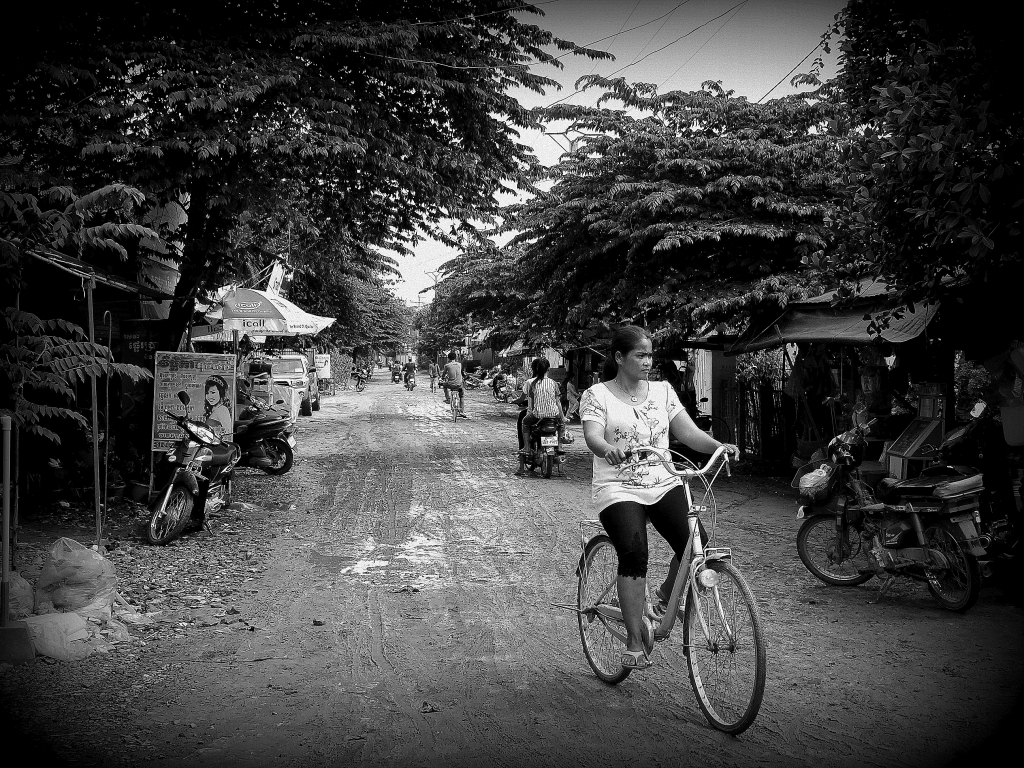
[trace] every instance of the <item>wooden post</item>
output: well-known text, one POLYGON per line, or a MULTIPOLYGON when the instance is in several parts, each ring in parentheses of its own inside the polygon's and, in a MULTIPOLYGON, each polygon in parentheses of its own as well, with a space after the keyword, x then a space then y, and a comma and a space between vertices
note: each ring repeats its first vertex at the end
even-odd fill
MULTIPOLYGON (((90 386, 92 402, 92 434, 93 456, 94 502, 96 533, 96 550, 100 551, 102 543, 102 522, 98 435, 98 392, 95 372, 90 378, 90 386)), ((90 277, 86 282, 89 339, 91 344, 95 344, 95 329, 93 301, 93 291, 95 287, 95 280, 90 277)))
POLYGON ((10 416, 5 415, 1 417, 2 424, 3 468, 2 472, 3 482, 2 523, 2 571, 0 571, 0 627, 8 627, 10 572, 10 507, 11 431, 12 421, 10 416))

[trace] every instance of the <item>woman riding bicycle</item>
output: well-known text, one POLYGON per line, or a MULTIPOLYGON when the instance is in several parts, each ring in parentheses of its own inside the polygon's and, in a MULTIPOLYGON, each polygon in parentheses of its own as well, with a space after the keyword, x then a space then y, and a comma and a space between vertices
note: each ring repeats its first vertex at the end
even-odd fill
MULTIPOLYGON (((645 668, 650 666, 642 638, 648 564, 647 521, 665 538, 675 553, 674 566, 684 553, 689 535, 686 498, 681 479, 659 464, 647 468, 642 486, 628 483, 616 468, 626 459, 627 452, 641 445, 668 448, 669 433, 694 450, 711 455, 722 444, 698 428, 681 405, 673 389, 665 382, 648 382, 653 357, 651 340, 643 329, 628 325, 613 332, 602 381, 584 392, 579 409, 587 445, 594 455, 592 496, 602 524, 614 546, 618 559, 617 588, 627 636, 627 648, 620 660, 624 668, 645 668)), ((658 592, 659 599, 668 597, 674 575, 674 567, 658 592)), ((728 454, 739 457, 739 448, 727 443, 728 454)))

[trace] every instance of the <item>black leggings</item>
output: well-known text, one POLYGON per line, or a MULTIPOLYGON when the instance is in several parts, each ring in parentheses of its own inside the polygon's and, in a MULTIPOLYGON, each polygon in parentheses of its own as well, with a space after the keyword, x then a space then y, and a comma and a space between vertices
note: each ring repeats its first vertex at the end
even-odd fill
MULTIPOLYGON (((646 525, 648 520, 670 545, 677 557, 681 560, 689 538, 687 515, 688 510, 684 487, 677 486, 666 493, 659 501, 652 505, 644 505, 637 502, 627 501, 614 503, 600 512, 599 518, 610 538, 618 556, 618 574, 625 577, 640 578, 646 577, 648 566, 648 543, 646 525)), ((701 523, 700 528, 702 538, 706 541, 706 533, 701 523)))

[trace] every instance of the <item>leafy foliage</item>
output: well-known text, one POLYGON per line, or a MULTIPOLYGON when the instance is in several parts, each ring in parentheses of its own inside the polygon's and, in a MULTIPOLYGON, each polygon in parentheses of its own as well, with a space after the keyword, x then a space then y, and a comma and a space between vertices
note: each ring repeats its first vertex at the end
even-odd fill
MULTIPOLYGON (((0 330, 0 412, 11 416, 16 427, 59 443, 57 432, 45 425, 55 419, 68 419, 85 428, 88 423, 78 412, 66 406, 75 400, 75 385, 93 376, 121 375, 137 380, 151 376, 148 371, 133 365, 114 363, 109 348, 89 341, 81 327, 60 318, 45 320, 37 315, 9 306, 2 308, 4 324, 0 330)), ((65 253, 78 255, 99 248, 124 251, 123 241, 155 235, 151 230, 131 224, 105 223, 87 227, 93 216, 140 199, 136 190, 113 184, 78 199, 67 189, 49 189, 42 191, 41 199, 68 203, 60 208, 46 208, 37 196, 24 193, 0 192, 0 268, 6 295, 13 296, 21 285, 21 264, 33 254, 65 253)))
POLYGON ((507 187, 529 189, 533 157, 516 132, 536 121, 508 92, 516 86, 541 91, 555 83, 533 71, 532 64, 560 65, 545 46, 597 57, 516 18, 515 11, 540 13, 535 7, 502 0, 404 0, 400 3, 283 3, 257 0, 226 5, 128 3, 117 13, 81 5, 57 21, 32 13, 12 26, 21 30, 0 83, 6 102, 0 124, 0 153, 15 156, 24 171, 85 188, 114 178, 143 190, 149 207, 180 204, 188 211, 188 224, 178 233, 162 232, 174 242, 182 273, 171 317, 184 329, 197 295, 223 284, 241 270, 232 236, 245 215, 272 213, 280 200, 301 200, 304 219, 316 222, 328 252, 353 243, 366 255, 381 247, 404 253, 425 232, 444 242, 452 238, 436 221, 486 218, 496 210, 495 193, 507 187))
POLYGON ((447 312, 477 312, 479 302, 494 297, 504 319, 526 334, 561 333, 574 336, 597 322, 636 321, 668 336, 689 334, 720 323, 737 324, 756 304, 784 301, 805 290, 801 261, 834 247, 827 223, 837 212, 843 181, 838 168, 846 143, 841 109, 829 88, 756 106, 709 81, 699 91, 658 94, 652 86, 590 76, 586 86, 608 89, 595 108, 559 104, 540 113, 547 120, 569 121, 569 130, 580 135, 575 147, 547 174, 554 184, 528 201, 506 208, 503 230, 516 233, 507 249, 464 253, 448 270, 450 274, 481 275, 474 292, 451 290, 458 307, 447 312), (621 102, 623 110, 604 107, 612 99, 621 102))
POLYGON ((947 13, 941 5, 913 1, 852 0, 838 17, 833 34, 844 34, 840 85, 863 132, 851 157, 851 199, 849 215, 836 220, 838 234, 849 246, 836 251, 831 268, 842 274, 882 276, 895 290, 902 304, 948 296, 950 285, 966 304, 965 317, 1013 305, 1024 271, 1021 247, 1020 207, 1024 199, 1020 161, 1024 126, 1014 67, 1007 61, 1012 48, 1011 25, 994 23, 988 14, 947 13))

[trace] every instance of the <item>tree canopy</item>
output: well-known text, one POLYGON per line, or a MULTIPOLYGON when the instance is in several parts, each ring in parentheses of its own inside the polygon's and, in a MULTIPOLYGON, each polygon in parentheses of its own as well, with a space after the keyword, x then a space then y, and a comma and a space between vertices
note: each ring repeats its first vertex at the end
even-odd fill
POLYGON ((986 334, 1019 333, 1024 326, 1015 310, 1019 287, 1024 281, 1020 219, 1024 195, 1021 156, 1024 131, 1015 64, 1010 64, 1012 25, 997 22, 982 7, 971 13, 919 1, 850 0, 830 34, 843 35, 839 85, 861 132, 850 160, 851 190, 849 210, 837 220, 837 235, 845 244, 828 267, 836 273, 877 276, 887 281, 903 304, 955 295, 975 335, 984 322, 986 334))
POLYGON ((480 276, 475 291, 450 290, 460 313, 480 312, 479 304, 492 299, 501 309, 501 319, 526 335, 572 334, 598 322, 636 321, 667 335, 687 335, 719 323, 738 324, 752 307, 767 301, 780 301, 804 288, 803 261, 835 247, 828 224, 838 209, 844 185, 841 159, 848 142, 833 91, 826 89, 757 105, 709 81, 699 91, 658 94, 652 86, 590 76, 588 85, 607 89, 596 107, 558 105, 539 113, 546 121, 567 121, 580 140, 546 175, 553 183, 528 201, 505 208, 503 230, 516 233, 506 249, 469 250, 448 267, 450 287, 470 274, 480 276), (624 105, 619 110, 604 106, 613 99, 624 105))
POLYGON ((179 203, 188 211, 188 224, 178 233, 165 232, 182 267, 172 318, 183 329, 199 293, 224 283, 239 269, 231 235, 245 213, 270 207, 282 199, 300 199, 335 251, 351 242, 359 249, 386 248, 402 252, 426 232, 443 241, 449 236, 435 224, 444 219, 486 218, 496 210, 495 193, 504 187, 528 189, 535 160, 516 132, 536 119, 507 92, 514 86, 541 91, 554 82, 535 72, 534 64, 560 64, 546 48, 582 52, 537 26, 519 21, 516 12, 539 13, 538 8, 504 0, 405 0, 395 3, 345 2, 254 2, 224 5, 125 3, 115 11, 83 5, 55 18, 22 10, 0 84, 5 104, 0 123, 0 149, 23 180, 91 187, 110 181, 126 182, 145 192, 145 209, 179 203))

